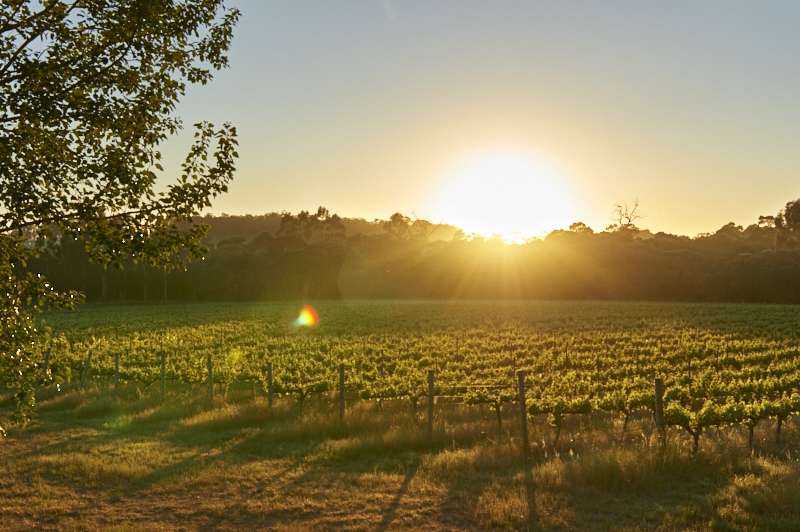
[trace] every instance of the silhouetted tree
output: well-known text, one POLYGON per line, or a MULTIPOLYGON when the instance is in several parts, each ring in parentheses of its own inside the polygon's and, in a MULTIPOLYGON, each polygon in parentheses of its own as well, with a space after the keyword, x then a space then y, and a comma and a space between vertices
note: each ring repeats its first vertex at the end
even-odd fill
POLYGON ((328 209, 320 206, 315 214, 311 214, 307 211, 302 211, 296 216, 287 212, 283 213, 280 226, 276 233, 276 237, 301 237, 306 243, 311 243, 317 240, 328 241, 338 241, 345 238, 345 227, 341 219, 338 215, 330 213, 328 209))
POLYGON ((613 223, 605 230, 610 231, 619 231, 623 232, 638 229, 635 224, 636 220, 641 219, 647 216, 639 211, 639 200, 637 197, 630 207, 627 202, 615 204, 611 218, 613 223))
POLYGON ((410 229, 411 221, 409 217, 405 216, 398 212, 392 215, 388 221, 384 223, 383 227, 391 238, 400 240, 410 238, 410 229))
POLYGON ((246 247, 251 251, 268 250, 274 241, 274 237, 267 231, 263 231, 252 240, 246 247))
MULTIPOLYGON (((211 198, 226 191, 234 172, 236 130, 226 123, 220 130, 207 123, 197 124, 196 137, 177 179, 156 188, 161 155, 157 148, 182 127, 173 112, 188 84, 209 82, 213 71, 227 66, 227 52, 240 11, 226 8, 221 0, 143 1, 103 0, 15 0, 3 2, 0 8, 0 114, 0 293, 0 384, 15 389, 16 420, 26 422, 34 412, 34 384, 40 377, 38 361, 48 335, 33 324, 30 306, 72 308, 81 294, 59 292, 42 276, 20 275, 23 264, 42 253, 41 241, 81 237, 87 253, 95 263, 122 267, 128 258, 166 268, 183 266, 180 250, 187 250, 195 259, 207 251, 201 242, 206 230, 202 226, 177 227, 210 205, 211 198)), ((86 289, 85 267, 80 284, 86 289)))
POLYGON ((577 222, 570 225, 569 228, 570 231, 583 235, 591 235, 595 233, 592 229, 582 222, 577 222))
POLYGON ((758 227, 766 227, 770 228, 775 227, 775 216, 759 216, 758 221, 758 227))
MULTIPOLYGON (((320 210, 304 219, 318 223, 308 242, 298 233, 275 238, 265 230, 246 245, 243 236, 230 235, 221 240, 205 261, 190 263, 188 272, 168 273, 170 299, 241 300, 323 298, 450 298, 697 300, 732 301, 779 301, 800 303, 800 290, 791 276, 799 274, 800 251, 773 251, 777 228, 755 223, 745 228, 730 222, 713 232, 693 237, 630 230, 623 239, 618 231, 596 233, 581 222, 520 245, 507 245, 497 239, 471 238, 430 241, 414 229, 414 221, 399 214, 394 221, 403 237, 393 238, 388 232, 337 239, 323 238, 324 220, 336 220, 336 215, 320 210)), ((88 300, 99 300, 104 295, 98 266, 90 264, 82 241, 65 240, 28 265, 33 272, 49 269, 59 287, 81 287, 83 267, 87 271, 84 285, 88 300)), ((148 300, 160 293, 163 271, 143 265, 107 278, 107 298, 142 300, 146 285, 148 300)), ((235 216, 216 217, 228 230, 235 227, 235 216)), ((243 216, 243 230, 250 231, 252 220, 243 216)))
POLYGON ((800 199, 786 203, 785 207, 774 219, 774 223, 777 230, 775 245, 775 249, 779 250, 784 249, 797 249, 800 245, 800 199))

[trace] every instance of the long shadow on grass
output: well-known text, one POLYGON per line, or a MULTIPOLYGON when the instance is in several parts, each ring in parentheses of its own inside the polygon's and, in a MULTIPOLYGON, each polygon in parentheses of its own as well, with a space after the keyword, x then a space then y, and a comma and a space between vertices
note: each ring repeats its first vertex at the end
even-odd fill
MULTIPOLYGON (((232 464, 244 462, 241 458, 243 449, 249 448, 253 440, 257 439, 258 435, 254 435, 230 447, 221 453, 211 456, 196 454, 163 467, 159 468, 137 481, 133 487, 134 492, 144 492, 168 479, 204 469, 216 463, 223 462, 232 464)), ((301 450, 296 450, 289 464, 262 481, 261 484, 268 485, 279 481, 299 468, 305 463, 307 457, 313 453, 318 445, 314 443, 310 443, 301 450)))
POLYGON ((538 515, 536 506, 535 489, 534 480, 532 474, 531 465, 529 460, 525 460, 527 461, 523 464, 525 483, 526 500, 528 511, 528 522, 534 526, 538 521, 538 515))
POLYGON ((396 517, 397 512, 400 508, 403 496, 405 495, 411 482, 416 475, 420 464, 420 458, 418 455, 414 461, 413 465, 409 469, 395 497, 387 509, 384 513, 383 517, 376 530, 378 532, 384 532, 396 517))
MULTIPOLYGON (((220 462, 235 465, 266 459, 289 461, 290 465, 261 482, 268 485, 279 481, 308 462, 308 457, 314 454, 321 443, 332 436, 324 431, 316 437, 299 437, 295 426, 298 412, 295 408, 268 410, 260 405, 253 405, 230 415, 223 413, 199 420, 185 419, 189 423, 181 423, 160 435, 160 439, 170 444, 173 448, 191 452, 191 456, 154 471, 139 481, 136 489, 145 490, 167 478, 198 470, 220 462), (215 451, 209 456, 208 451, 215 451)), ((208 415, 208 411, 199 415, 208 415)))
MULTIPOLYGON (((377 461, 379 468, 395 469, 404 456, 411 458, 403 469, 405 476, 393 498, 384 511, 377 530, 386 532, 396 521, 425 454, 435 457, 456 443, 464 450, 480 444, 461 433, 455 435, 443 432, 429 442, 412 422, 407 435, 385 435, 385 423, 364 421, 380 413, 364 412, 351 423, 320 423, 317 418, 300 419, 293 409, 269 412, 260 404, 244 407, 234 412, 191 419, 196 415, 205 415, 183 397, 178 397, 142 416, 129 428, 111 429, 94 436, 72 438, 35 449, 37 454, 89 449, 110 443, 155 438, 167 443, 184 457, 132 481, 128 493, 140 494, 168 479, 186 476, 214 464, 241 464, 266 459, 277 459, 285 461, 258 484, 274 485, 304 466, 308 469, 291 481, 300 484, 324 477, 331 478, 375 471, 377 461), (326 445, 339 440, 341 445, 326 445)), ((674 457, 671 467, 654 467, 650 470, 632 469, 639 474, 632 485, 614 455, 590 460, 593 450, 585 447, 575 469, 568 469, 562 495, 592 515, 602 516, 602 501, 592 505, 593 498, 611 503, 630 501, 637 510, 650 511, 656 507, 664 508, 667 515, 678 515, 681 506, 690 503, 701 506, 708 519, 710 510, 703 500, 710 480, 716 490, 725 485, 720 466, 708 465, 697 470, 692 459, 674 457), (645 499, 637 498, 647 485, 656 480, 665 482, 672 487, 666 494, 645 493, 645 499)), ((523 464, 516 452, 494 449, 486 459, 480 459, 470 467, 468 456, 463 464, 456 463, 438 482, 449 491, 448 501, 456 501, 456 509, 440 509, 441 518, 450 526, 473 529, 476 516, 471 514, 488 485, 498 479, 510 481, 522 471, 527 509, 526 527, 537 528, 547 511, 537 512, 536 489, 531 463, 523 464)), ((103 420, 99 418, 86 421, 92 428, 103 420)), ((52 432, 68 430, 57 425, 52 432)), ((285 524, 287 517, 278 517, 285 524)))
MULTIPOLYGON (((158 440, 170 443, 171 447, 169 453, 192 454, 193 459, 184 460, 171 466, 161 474, 156 470, 145 478, 163 478, 195 466, 200 467, 204 462, 197 459, 209 451, 226 443, 237 434, 215 434, 209 438, 169 441, 169 436, 183 420, 197 414, 207 407, 202 397, 168 396, 166 401, 154 396, 144 397, 132 403, 117 404, 112 414, 106 414, 104 404, 110 402, 108 397, 96 396, 81 404, 78 408, 70 410, 57 409, 45 415, 44 423, 36 427, 38 432, 55 441, 31 448, 25 455, 31 457, 76 453, 85 454, 104 447, 122 448, 126 445, 158 440), (59 419, 54 423, 48 423, 47 417, 59 419), (75 421, 62 422, 63 417, 75 421)), ((96 482, 71 474, 66 477, 56 469, 50 468, 47 476, 54 475, 61 481, 66 481, 75 488, 82 489, 96 482)), ((138 485, 140 479, 116 478, 112 475, 104 480, 106 487, 138 485)))
POLYGON ((457 508, 447 516, 448 524, 463 529, 483 527, 478 509, 482 497, 492 490, 492 484, 502 484, 504 491, 515 485, 515 478, 518 474, 523 476, 527 514, 524 527, 520 528, 521 523, 515 519, 511 522, 495 523, 488 527, 511 528, 521 530, 538 529, 539 518, 536 507, 535 482, 532 475, 532 469, 538 461, 534 459, 524 459, 521 451, 502 436, 501 441, 477 443, 473 449, 465 447, 463 451, 471 451, 476 454, 462 458, 465 462, 461 467, 457 466, 450 469, 450 474, 438 481, 448 489, 447 501, 456 501, 457 508), (484 452, 488 456, 480 457, 484 452))

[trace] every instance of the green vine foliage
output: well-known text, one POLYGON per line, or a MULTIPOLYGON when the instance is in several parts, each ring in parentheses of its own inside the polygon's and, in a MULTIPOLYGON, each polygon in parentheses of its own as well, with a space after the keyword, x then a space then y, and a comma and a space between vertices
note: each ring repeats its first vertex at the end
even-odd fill
POLYGON ((81 238, 92 261, 121 269, 126 262, 141 262, 164 269, 183 268, 187 259, 202 257, 207 250, 200 242, 208 228, 190 223, 219 194, 224 193, 233 176, 237 142, 235 128, 225 123, 220 129, 206 122, 195 124, 195 141, 182 166, 182 172, 172 183, 163 182, 158 146, 183 127, 173 112, 188 84, 210 82, 212 71, 227 67, 227 53, 239 11, 225 8, 223 0, 83 0, 79 2, 11 0, 0 6, 0 243, 0 287, 5 295, 0 304, 0 384, 16 390, 17 410, 11 422, 24 423, 34 415, 33 383, 40 377, 40 357, 48 342, 48 332, 35 327, 32 317, 38 308, 71 308, 82 299, 79 293, 59 293, 43 278, 22 273, 21 266, 47 246, 57 246, 62 238, 81 238))
POLYGON ((497 389, 491 390, 484 388, 480 388, 476 390, 470 390, 464 397, 464 404, 475 406, 473 405, 487 404, 496 414, 499 428, 503 427, 501 413, 503 404, 508 403, 515 403, 518 399, 517 391, 510 389, 497 389))
MULTIPOLYGON (((735 425, 747 430, 752 448, 755 428, 763 421, 776 419, 774 439, 781 439, 781 424, 800 413, 800 342, 795 333, 800 313, 795 307, 736 305, 709 305, 521 302, 418 303, 318 301, 316 307, 322 319, 318 329, 287 331, 300 305, 295 302, 266 303, 256 306, 231 304, 167 306, 84 307, 82 314, 45 313, 54 336, 46 342, 52 379, 59 384, 80 379, 88 353, 93 353, 87 381, 109 387, 115 372, 115 358, 119 355, 119 380, 143 389, 159 381, 162 355, 166 358, 166 379, 206 387, 208 356, 212 358, 215 382, 223 388, 230 383, 247 381, 267 386, 267 370, 272 364, 273 394, 293 397, 300 406, 308 397, 322 398, 339 390, 339 365, 344 364, 348 397, 380 402, 405 399, 415 408, 428 402, 428 371, 434 370, 433 394, 441 400, 487 406, 498 415, 498 429, 502 429, 500 412, 519 399, 515 371, 526 371, 526 412, 552 424, 555 433, 550 444, 555 446, 568 419, 600 411, 621 417, 623 430, 630 429, 624 420, 655 416, 655 377, 663 378, 665 425, 686 431, 697 447, 706 429, 735 425)), ((31 353, 31 370, 42 359, 18 340, 21 353, 31 353)), ((28 331, 43 335, 48 332, 30 321, 28 331)))

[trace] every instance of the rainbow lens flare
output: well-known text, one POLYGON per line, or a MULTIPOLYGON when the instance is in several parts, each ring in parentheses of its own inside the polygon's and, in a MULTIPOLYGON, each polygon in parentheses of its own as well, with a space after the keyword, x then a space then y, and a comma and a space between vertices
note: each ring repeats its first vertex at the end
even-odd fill
POLYGON ((319 324, 319 317, 317 311, 310 305, 304 305, 302 308, 298 317, 293 324, 296 327, 317 327, 319 324))

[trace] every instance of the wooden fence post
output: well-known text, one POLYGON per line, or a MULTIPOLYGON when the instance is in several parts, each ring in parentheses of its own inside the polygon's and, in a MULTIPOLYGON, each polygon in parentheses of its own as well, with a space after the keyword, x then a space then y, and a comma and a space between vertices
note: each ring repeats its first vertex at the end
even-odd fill
POLYGON ((214 395, 213 384, 213 373, 212 360, 211 355, 208 355, 207 360, 208 379, 209 391, 209 399, 213 406, 214 395))
POLYGON ((526 399, 525 384, 525 371, 522 370, 517 371, 518 385, 518 400, 520 408, 520 421, 523 456, 526 457, 530 454, 530 449, 528 432, 526 399))
POLYGON ((267 387, 268 403, 268 407, 271 409, 273 405, 273 363, 269 361, 267 369, 267 387))
POLYGON ((47 369, 48 367, 51 350, 49 347, 44 354, 44 359, 42 373, 42 377, 46 376, 47 369))
POLYGON ((661 448, 664 449, 666 444, 663 409, 663 380, 660 378, 655 378, 655 407, 656 427, 661 448))
POLYGON ((432 370, 428 370, 428 429, 429 437, 433 438, 432 437, 433 433, 433 424, 434 402, 434 370, 430 369, 432 370))
POLYGON ((165 393, 165 369, 166 355, 164 351, 162 351, 161 356, 161 396, 163 400, 165 393))
POLYGON ((85 366, 81 378, 79 386, 80 389, 83 390, 88 373, 89 372, 92 355, 92 351, 89 350, 85 364, 85 366))
POLYGON ((114 381, 114 389, 115 393, 118 393, 119 381, 119 352, 115 352, 115 358, 114 381))
POLYGON ((345 366, 342 362, 339 366, 339 393, 340 419, 344 419, 345 409, 345 366))

